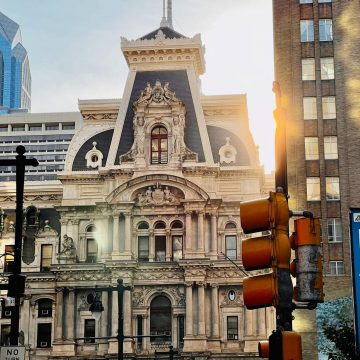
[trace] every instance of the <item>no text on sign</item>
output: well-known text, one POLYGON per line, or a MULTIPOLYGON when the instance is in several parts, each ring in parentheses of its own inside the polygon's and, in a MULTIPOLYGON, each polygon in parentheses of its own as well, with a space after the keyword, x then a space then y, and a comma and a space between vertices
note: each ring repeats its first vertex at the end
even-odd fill
POLYGON ((24 360, 25 358, 25 347, 21 346, 4 346, 0 348, 0 360, 24 360))

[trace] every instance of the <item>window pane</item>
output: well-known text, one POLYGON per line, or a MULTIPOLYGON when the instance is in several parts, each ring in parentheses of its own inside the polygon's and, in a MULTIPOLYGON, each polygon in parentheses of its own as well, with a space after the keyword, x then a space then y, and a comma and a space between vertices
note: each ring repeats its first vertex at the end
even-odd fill
POLYGON ((156 236, 155 239, 155 261, 163 262, 167 259, 165 257, 166 251, 166 237, 164 236, 156 236))
POLYGON ((335 97, 323 97, 322 100, 322 105, 323 119, 335 119, 336 117, 336 110, 335 97))
POLYGON ((84 334, 85 342, 92 343, 96 342, 95 341, 94 336, 95 338, 95 319, 85 319, 84 328, 84 334))
POLYGON ((318 3, 330 3, 333 1, 331 0, 318 0, 318 3))
POLYGON ((327 177, 326 180, 326 199, 329 200, 339 200, 340 198, 339 179, 338 177, 327 177))
POLYGON ((9 346, 10 344, 10 333, 11 329, 10 324, 5 324, 7 325, 1 325, 1 336, 0 345, 3 346, 9 346))
POLYGON ((319 159, 318 142, 318 138, 316 137, 305 137, 305 159, 308 160, 317 160, 319 159))
POLYGON ((333 275, 343 275, 344 273, 344 266, 343 261, 331 261, 329 262, 330 274, 333 275))
POLYGON ((320 178, 316 177, 312 177, 314 178, 307 178, 307 201, 319 201, 320 199, 320 178))
POLYGON ((238 317, 236 316, 228 316, 227 319, 227 339, 230 340, 237 340, 238 338, 238 317))
POLYGON ((309 3, 313 3, 313 0, 300 0, 299 2, 300 4, 309 3))
POLYGON ((319 40, 322 41, 331 41, 333 40, 332 25, 332 19, 320 19, 319 22, 319 40))
POLYGON ((313 21, 311 20, 302 20, 301 19, 300 24, 301 42, 310 42, 314 41, 314 30, 313 21))
POLYGON ((52 262, 52 245, 42 245, 41 248, 41 271, 50 271, 50 267, 52 262))
POLYGON ((337 159, 338 157, 337 138, 337 136, 328 136, 324 137, 324 153, 325 159, 337 159))
POLYGON ((172 237, 173 243, 173 261, 177 261, 180 259, 182 259, 182 250, 183 244, 182 246, 183 241, 183 237, 180 235, 176 236, 174 236, 172 237))
POLYGON ((94 239, 88 239, 87 242, 87 262, 96 262, 97 260, 97 253, 98 253, 96 240, 94 239))
POLYGON ((328 242, 342 242, 342 236, 341 219, 335 218, 331 219, 329 219, 327 220, 328 224, 328 242))
POLYGON ((306 97, 304 98, 303 99, 303 106, 304 118, 305 120, 310 119, 317 119, 317 113, 316 102, 316 98, 314 97, 306 97))
POLYGON ((236 259, 237 257, 236 237, 235 235, 234 235, 228 235, 225 237, 226 247, 226 256, 231 259, 236 259))
POLYGON ((148 236, 139 236, 138 239, 138 243, 139 249, 138 256, 139 260, 141 260, 148 261, 149 257, 149 240, 148 236))
POLYGON ((302 59, 302 80, 315 80, 315 59, 302 59))
POLYGON ((320 59, 321 69, 321 79, 324 80, 334 79, 334 59, 332 58, 322 58, 320 59))
POLYGON ((37 341, 37 347, 40 348, 46 348, 51 347, 51 323, 40 323, 42 324, 38 324, 37 341))

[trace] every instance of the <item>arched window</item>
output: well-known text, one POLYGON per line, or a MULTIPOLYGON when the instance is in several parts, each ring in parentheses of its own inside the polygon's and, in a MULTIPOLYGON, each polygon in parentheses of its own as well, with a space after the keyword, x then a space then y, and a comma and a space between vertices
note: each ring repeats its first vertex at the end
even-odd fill
POLYGON ((168 298, 164 296, 160 295, 153 299, 150 306, 150 335, 163 335, 167 338, 151 338, 151 342, 164 341, 171 341, 171 304, 168 298))
POLYGON ((225 253, 227 257, 233 260, 237 258, 237 239, 236 228, 236 224, 232 222, 230 222, 226 224, 225 229, 225 253))
POLYGON ((168 136, 166 128, 162 126, 158 126, 153 129, 151 133, 151 164, 166 164, 168 161, 168 136))
POLYGON ((86 262, 94 263, 97 262, 98 248, 95 236, 95 233, 96 229, 94 225, 89 225, 86 229, 86 262))
POLYGON ((173 261, 177 261, 183 257, 183 225, 180 221, 176 220, 171 224, 172 251, 172 259, 173 261))
POLYGON ((144 222, 140 222, 137 227, 138 231, 138 260, 141 261, 148 261, 149 259, 149 227, 148 223, 144 222))

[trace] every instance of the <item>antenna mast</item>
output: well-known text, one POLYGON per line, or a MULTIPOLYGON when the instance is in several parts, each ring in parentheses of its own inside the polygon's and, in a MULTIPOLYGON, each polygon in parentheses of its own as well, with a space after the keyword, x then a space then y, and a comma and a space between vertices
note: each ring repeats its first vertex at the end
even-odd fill
POLYGON ((173 29, 172 18, 172 0, 168 0, 167 7, 167 20, 168 26, 172 29, 173 29))

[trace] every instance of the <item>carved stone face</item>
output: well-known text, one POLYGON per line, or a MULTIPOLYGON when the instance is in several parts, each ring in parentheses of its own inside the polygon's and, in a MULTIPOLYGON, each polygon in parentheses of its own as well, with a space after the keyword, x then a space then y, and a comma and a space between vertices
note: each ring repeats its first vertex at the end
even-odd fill
POLYGON ((137 122, 139 126, 143 126, 144 124, 144 118, 142 117, 138 117, 138 118, 137 122))

